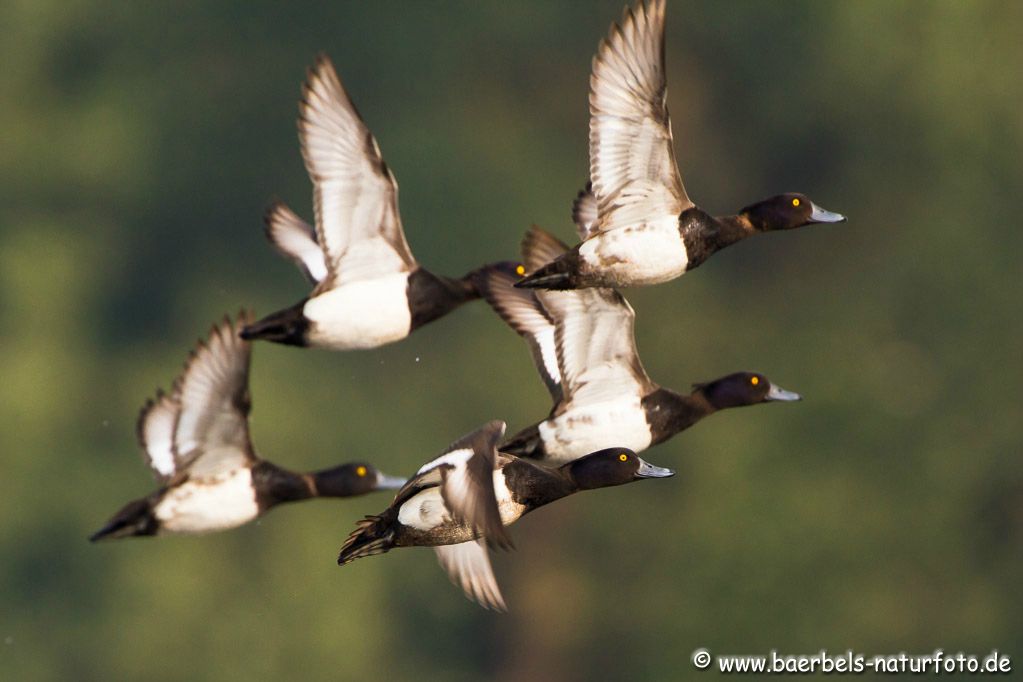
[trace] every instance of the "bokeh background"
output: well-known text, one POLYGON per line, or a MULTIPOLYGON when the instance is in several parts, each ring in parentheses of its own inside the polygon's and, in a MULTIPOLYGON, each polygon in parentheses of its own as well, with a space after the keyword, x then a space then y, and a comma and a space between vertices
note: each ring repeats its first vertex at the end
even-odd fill
MULTIPOLYGON (((292 303, 308 291, 298 272, 272 252, 262 235, 262 209, 275 195, 310 216, 311 196, 293 126, 300 83, 317 50, 329 52, 398 178, 407 239, 423 265, 454 276, 488 260, 515 258, 521 233, 534 222, 570 239, 569 205, 587 175, 587 81, 591 56, 623 2, 130 3, 71 0, 8 0, 0 5, 0 452, 0 677, 6 680, 498 679, 688 678, 693 648, 723 653, 858 651, 873 653, 1003 650, 1023 666, 1023 442, 1019 210, 1023 132, 1023 5, 1010 2, 669 2, 667 31, 669 94, 678 158, 690 196, 720 214, 780 191, 801 190, 850 221, 759 238, 734 246, 679 282, 631 292, 641 356, 654 380, 680 390, 734 370, 758 370, 807 400, 725 412, 647 453, 653 463, 678 469, 676 478, 579 495, 529 516, 513 530, 519 549, 494 561, 511 613, 485 613, 450 585, 428 549, 403 550, 338 569, 335 552, 357 518, 387 506, 387 495, 282 507, 257 524, 208 537, 130 540, 93 546, 85 540, 120 504, 153 488, 133 437, 136 411, 157 386, 168 386, 197 337, 225 312, 248 306, 263 314, 292 303)), ((300 470, 363 457, 396 474, 412 472, 454 438, 495 417, 519 428, 544 416, 550 405, 523 343, 482 304, 473 304, 391 347, 348 355, 257 345, 253 367, 254 441, 264 457, 300 470)))

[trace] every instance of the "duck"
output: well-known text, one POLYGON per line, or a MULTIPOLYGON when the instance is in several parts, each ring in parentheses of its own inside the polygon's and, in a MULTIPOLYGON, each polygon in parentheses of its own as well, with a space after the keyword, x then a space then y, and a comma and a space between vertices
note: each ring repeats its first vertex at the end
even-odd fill
MULTIPOLYGON (((501 451, 553 465, 566 463, 595 449, 595 445, 616 442, 637 452, 665 441, 719 410, 779 401, 788 402, 801 400, 803 396, 775 385, 763 373, 746 371, 733 373, 708 382, 695 384, 691 393, 685 395, 660 386, 650 379, 639 357, 634 336, 635 312, 622 294, 610 287, 559 291, 521 289, 514 286, 521 272, 566 252, 568 247, 554 236, 533 225, 523 240, 524 263, 513 269, 499 264, 480 273, 477 285, 486 301, 512 329, 528 342, 535 365, 554 403, 547 418, 519 431, 501 445, 501 451)), ((588 225, 576 210, 577 229, 583 233, 588 225)))
POLYGON ((277 199, 265 211, 265 232, 276 251, 295 262, 314 287, 311 293, 294 305, 271 314, 241 330, 243 339, 340 351, 375 348, 404 339, 416 329, 479 297, 470 274, 458 279, 435 274, 418 265, 405 238, 398 206, 398 188, 395 176, 384 161, 378 143, 361 118, 328 56, 319 54, 303 86, 298 125, 303 159, 314 186, 315 228, 277 199))
POLYGON ((199 534, 230 529, 248 523, 279 504, 321 497, 352 497, 377 490, 401 488, 406 479, 386 475, 367 462, 352 462, 309 473, 294 472, 259 457, 252 447, 248 419, 251 408, 248 381, 251 346, 237 334, 242 324, 252 322, 252 315, 242 310, 234 324, 228 316, 211 328, 207 341, 199 341, 169 393, 160 391, 142 407, 137 422, 137 435, 146 461, 160 487, 155 492, 125 504, 103 527, 90 536, 90 541, 170 534, 199 534))
POLYGON ((590 122, 589 127, 590 175, 594 214, 588 238, 556 259, 543 265, 516 284, 520 287, 562 290, 591 287, 646 286, 670 281, 699 266, 715 252, 754 235, 820 223, 844 223, 845 216, 821 208, 803 193, 783 193, 746 206, 734 215, 714 216, 694 204, 687 194, 676 162, 666 92, 664 36, 665 0, 640 0, 634 8, 626 8, 621 24, 614 23, 593 60, 589 93, 590 122))
POLYGON ((423 465, 396 495, 388 509, 360 521, 339 550, 338 563, 340 567, 360 558, 381 554, 398 547, 433 546, 442 567, 469 598, 486 608, 501 611, 508 609, 492 571, 487 547, 507 549, 514 547, 506 528, 528 512, 578 492, 614 486, 650 478, 666 478, 675 475, 673 470, 652 465, 627 448, 604 448, 556 469, 499 451, 497 447, 506 429, 506 423, 495 419, 454 442, 442 454, 423 465))

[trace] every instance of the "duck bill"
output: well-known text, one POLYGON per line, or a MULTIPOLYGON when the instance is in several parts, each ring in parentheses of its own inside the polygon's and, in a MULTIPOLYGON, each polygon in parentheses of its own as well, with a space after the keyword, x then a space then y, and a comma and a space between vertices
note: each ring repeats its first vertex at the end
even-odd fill
POLYGON ((396 490, 402 488, 406 482, 405 478, 391 476, 379 473, 377 482, 376 489, 380 490, 391 489, 396 490))
POLYGON ((789 402, 802 400, 802 396, 797 393, 783 389, 780 387, 772 384, 765 398, 766 401, 774 401, 789 402))
POLYGON ((811 202, 812 209, 810 218, 813 223, 837 223, 846 221, 846 217, 840 214, 828 211, 811 202))
POLYGON ((639 478, 662 478, 671 477, 676 474, 673 470, 652 465, 644 460, 640 459, 640 465, 635 475, 639 478))

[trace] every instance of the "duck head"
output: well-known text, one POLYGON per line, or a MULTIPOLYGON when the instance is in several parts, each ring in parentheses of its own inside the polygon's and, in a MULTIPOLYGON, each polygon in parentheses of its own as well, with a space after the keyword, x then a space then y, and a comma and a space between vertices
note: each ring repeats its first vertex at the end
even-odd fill
POLYGON ((835 223, 847 221, 845 216, 825 210, 818 206, 805 195, 797 193, 788 193, 775 196, 744 208, 741 213, 757 231, 766 231, 792 229, 815 223, 835 223))
POLYGON ((611 448, 592 453, 576 460, 567 465, 571 477, 581 490, 586 490, 619 485, 645 478, 663 478, 673 476, 675 472, 670 469, 653 466, 641 458, 633 451, 626 448, 611 448))
POLYGON ((696 391, 701 393, 716 410, 758 404, 763 402, 778 401, 786 402, 802 400, 802 396, 773 384, 763 375, 755 372, 740 372, 725 376, 708 383, 695 385, 696 391))
POLYGON ((385 475, 369 463, 353 462, 312 473, 318 495, 322 497, 348 497, 385 489, 400 489, 404 484, 406 479, 385 475))

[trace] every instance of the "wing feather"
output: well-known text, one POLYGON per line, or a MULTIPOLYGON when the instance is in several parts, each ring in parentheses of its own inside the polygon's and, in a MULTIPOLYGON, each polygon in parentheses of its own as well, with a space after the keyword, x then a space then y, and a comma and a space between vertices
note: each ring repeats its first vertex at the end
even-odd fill
POLYGON ((327 266, 323 251, 317 243, 315 229, 304 221, 282 202, 276 200, 267 208, 264 217, 266 235, 277 251, 294 262, 301 270, 310 283, 317 284, 327 276, 327 266))
POLYGON ((346 282, 373 278, 414 269, 416 265, 403 233, 398 206, 398 190, 396 180, 382 158, 377 142, 362 120, 328 57, 320 55, 309 72, 300 105, 299 136, 307 170, 313 182, 317 241, 325 252, 329 276, 320 287, 338 286, 346 282))
POLYGON ((463 590, 468 598, 487 608, 503 612, 507 610, 504 600, 494 575, 486 545, 483 541, 477 540, 451 545, 438 546, 434 548, 439 562, 454 584, 459 585, 463 590))
POLYGON ((239 328, 253 321, 250 313, 242 312, 234 325, 228 317, 211 330, 208 340, 200 343, 192 353, 176 385, 175 394, 178 410, 174 431, 174 452, 176 467, 179 472, 186 470, 193 476, 206 476, 250 464, 256 460, 249 439, 248 416, 251 407, 248 389, 248 374, 250 362, 250 344, 238 336, 239 328))
POLYGON ((626 8, 621 25, 613 24, 607 38, 603 40, 593 61, 590 83, 590 173, 599 213, 594 230, 601 232, 621 227, 636 226, 668 216, 677 216, 692 205, 684 189, 675 158, 666 95, 664 47, 665 0, 640 1, 634 9, 626 8))
POLYGON ((479 277, 477 284, 481 294, 502 320, 526 341, 536 368, 555 403, 559 402, 562 396, 560 372, 558 368, 554 336, 555 327, 533 290, 515 288, 513 284, 521 278, 520 272, 496 268, 490 268, 479 277))

